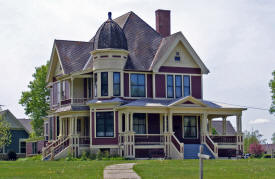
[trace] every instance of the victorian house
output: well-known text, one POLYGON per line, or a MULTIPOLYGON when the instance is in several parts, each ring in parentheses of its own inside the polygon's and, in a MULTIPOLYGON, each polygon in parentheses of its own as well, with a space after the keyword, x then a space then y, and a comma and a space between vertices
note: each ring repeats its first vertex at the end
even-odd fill
POLYGON ((241 154, 243 150, 242 113, 244 109, 212 102, 203 98, 203 76, 210 72, 181 32, 170 34, 170 10, 158 10, 155 12, 156 18, 156 29, 154 29, 133 12, 129 12, 112 20, 112 14, 108 12, 108 18, 99 28, 93 37, 87 42, 78 41, 58 40, 54 41, 47 79, 48 87, 51 93, 50 108, 45 125, 45 138, 48 142, 43 151, 43 160, 63 158, 71 151, 77 157, 85 150, 94 153, 100 150, 123 156, 127 158, 163 158, 184 159, 197 158, 200 143, 204 146, 204 152, 213 158, 224 157, 235 157, 241 154), (236 131, 226 118, 233 115, 236 120, 236 131), (213 124, 218 125, 219 133, 213 133, 213 124), (215 122, 214 118, 223 120, 215 122))

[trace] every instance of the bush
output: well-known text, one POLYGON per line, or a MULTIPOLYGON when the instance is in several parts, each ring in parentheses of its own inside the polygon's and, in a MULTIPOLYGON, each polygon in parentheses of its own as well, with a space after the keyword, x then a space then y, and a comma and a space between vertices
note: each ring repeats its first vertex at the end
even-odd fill
POLYGON ((106 159, 110 158, 110 155, 108 150, 105 150, 104 153, 104 158, 108 158, 106 159))
POLYGON ((88 158, 88 153, 85 151, 83 151, 80 159, 83 161, 86 161, 88 158))
POLYGON ((99 150, 98 151, 96 156, 97 160, 102 160, 103 156, 102 152, 99 150))
POLYGON ((17 158, 17 154, 13 151, 12 150, 8 152, 8 160, 16 160, 17 158))
POLYGON ((271 154, 265 154, 264 153, 263 158, 271 158, 272 157, 271 154))
POLYGON ((91 160, 95 160, 97 158, 97 154, 92 153, 92 154, 89 155, 89 157, 91 160))
POLYGON ((73 157, 71 151, 69 151, 67 157, 66 156, 66 161, 72 161, 73 159, 73 157))

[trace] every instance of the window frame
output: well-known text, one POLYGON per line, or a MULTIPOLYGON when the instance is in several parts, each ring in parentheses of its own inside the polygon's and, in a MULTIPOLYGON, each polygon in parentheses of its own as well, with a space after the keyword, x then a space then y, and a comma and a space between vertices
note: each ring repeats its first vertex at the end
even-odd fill
POLYGON ((94 116, 95 114, 95 138, 115 138, 115 112, 113 111, 101 111, 99 112, 95 112, 94 116), (103 124, 103 129, 104 127, 103 133, 104 131, 104 136, 99 136, 98 133, 98 125, 99 125, 97 114, 100 113, 112 113, 113 116, 111 117, 113 117, 112 122, 112 129, 113 135, 111 136, 106 135, 107 131, 108 133, 107 129, 107 125, 106 127, 105 124, 107 122, 104 122, 108 119, 104 119, 103 124))
POLYGON ((175 91, 174 84, 174 75, 172 75, 168 74, 167 76, 166 74, 166 86, 167 94, 167 98, 174 98, 175 96, 175 94, 174 89, 175 91), (172 77, 172 85, 169 84, 168 79, 170 77, 172 77), (169 96, 169 91, 168 93, 169 89, 171 89, 172 87, 172 96, 169 96))
POLYGON ((19 153, 23 154, 26 153, 26 142, 24 138, 20 138, 19 141, 19 153), (22 142, 25 143, 25 152, 22 153, 21 148, 22 150, 22 143, 21 145, 22 142))
POLYGON ((108 75, 109 77, 108 72, 101 72, 101 96, 109 96, 108 81, 108 75), (106 74, 106 79, 104 80, 103 77, 104 79, 104 75, 102 74, 106 74), (106 90, 106 93, 103 94, 103 90, 106 90), (102 82, 104 81, 104 83, 102 82))
POLYGON ((183 96, 186 97, 187 96, 191 96, 191 76, 189 75, 183 75, 183 87, 184 91, 183 96), (188 77, 189 82, 187 86, 185 84, 186 79, 184 78, 188 77), (187 87, 189 91, 189 95, 186 95, 186 89, 187 87))
POLYGON ((121 96, 121 73, 119 72, 113 72, 113 96, 121 96), (120 92, 117 94, 115 94, 115 87, 118 87, 120 89, 118 91, 120 92), (115 75, 118 75, 119 82, 116 83, 115 80, 115 75))
POLYGON ((183 87, 182 89, 183 84, 182 75, 175 75, 175 97, 178 98, 182 97, 183 95, 183 87), (180 88, 181 95, 179 96, 177 96, 177 89, 180 88), (177 85, 177 77, 180 77, 180 86, 177 85))
POLYGON ((146 97, 146 74, 136 73, 131 73, 130 76, 130 87, 131 97, 146 97), (133 95, 133 90, 134 92, 133 88, 135 87, 140 88, 138 87, 143 87, 144 95, 141 95, 137 93, 137 95, 133 95), (132 81, 132 78, 135 76, 137 76, 137 84, 134 85, 132 81), (140 76, 143 76, 144 80, 144 86, 143 84, 139 84, 140 76))
POLYGON ((198 128, 199 124, 198 126, 199 119, 198 121, 198 116, 182 116, 182 126, 183 130, 181 131, 183 131, 182 135, 184 139, 198 139, 199 135, 198 134, 199 130, 198 128), (195 126, 186 126, 186 127, 195 128, 196 132, 196 136, 192 137, 191 135, 191 137, 189 136, 185 137, 185 122, 183 121, 187 118, 192 119, 194 118, 196 120, 195 124, 197 125, 195 126))

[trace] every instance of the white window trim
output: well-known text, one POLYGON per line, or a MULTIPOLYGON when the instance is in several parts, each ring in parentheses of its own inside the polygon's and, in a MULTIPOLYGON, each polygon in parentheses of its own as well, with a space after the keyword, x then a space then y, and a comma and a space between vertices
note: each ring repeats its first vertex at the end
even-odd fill
POLYGON ((129 79, 128 85, 129 83, 129 97, 128 98, 134 99, 147 98, 147 73, 144 73, 132 72, 127 73, 129 74, 129 78, 128 81, 129 79), (143 97, 132 97, 131 90, 131 75, 133 74, 143 74, 145 79, 145 96, 143 97))

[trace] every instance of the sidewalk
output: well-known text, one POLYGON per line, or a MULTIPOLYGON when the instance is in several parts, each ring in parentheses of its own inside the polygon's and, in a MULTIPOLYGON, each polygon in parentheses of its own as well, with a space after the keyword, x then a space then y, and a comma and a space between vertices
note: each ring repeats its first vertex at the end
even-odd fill
POLYGON ((133 165, 134 167, 135 163, 127 163, 123 164, 118 164, 107 166, 104 170, 104 179, 141 179, 133 170, 133 165))

